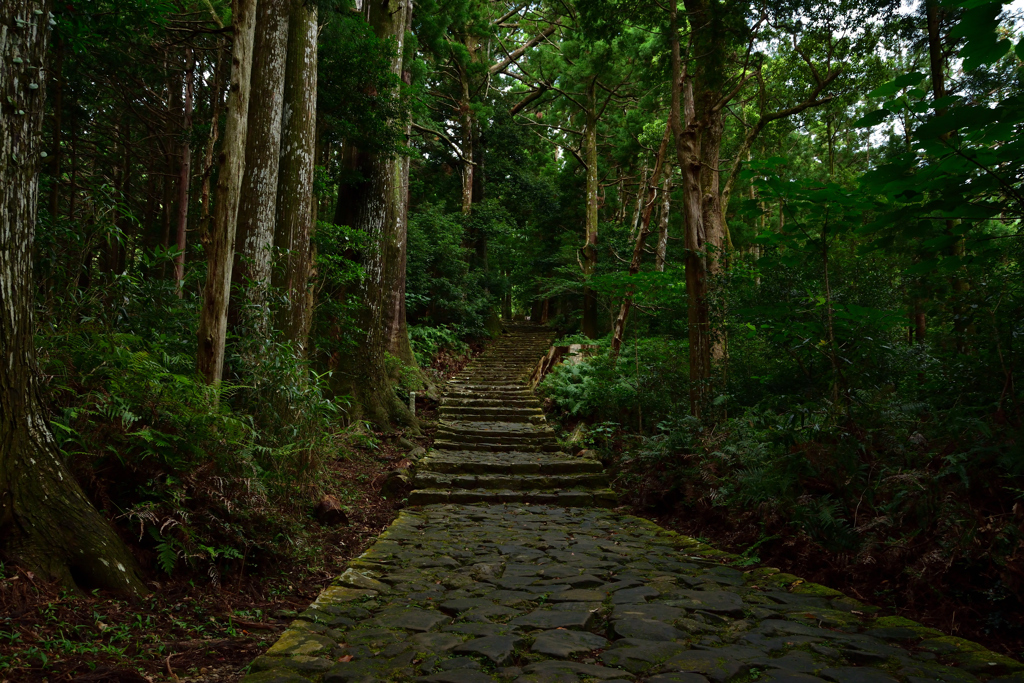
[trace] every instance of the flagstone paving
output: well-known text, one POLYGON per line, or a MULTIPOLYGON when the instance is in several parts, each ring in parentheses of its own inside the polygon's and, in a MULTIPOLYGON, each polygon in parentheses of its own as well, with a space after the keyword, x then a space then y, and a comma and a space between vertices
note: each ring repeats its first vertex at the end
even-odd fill
POLYGON ((544 328, 521 326, 494 343, 477 362, 450 383, 439 410, 443 425, 434 449, 415 464, 410 505, 370 549, 354 561, 253 665, 244 683, 376 683, 410 681, 421 683, 754 683, 926 683, 1024 683, 1024 665, 967 641, 898 617, 876 617, 877 610, 832 590, 771 568, 729 566, 740 559, 641 519, 606 509, 615 503, 599 462, 562 454, 533 396, 525 388, 529 372, 551 341, 544 328))

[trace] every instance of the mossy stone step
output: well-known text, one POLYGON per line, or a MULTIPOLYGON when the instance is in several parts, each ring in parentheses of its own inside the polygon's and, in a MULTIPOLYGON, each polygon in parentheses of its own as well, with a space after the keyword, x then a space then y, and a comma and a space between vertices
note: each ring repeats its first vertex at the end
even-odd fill
POLYGON ((440 405, 486 405, 486 407, 499 407, 499 405, 507 405, 511 408, 541 408, 541 402, 534 396, 520 396, 516 397, 512 396, 499 398, 487 398, 475 395, 471 396, 468 395, 464 396, 441 396, 440 405))
MULTIPOLYGON (((482 452, 500 453, 507 452, 512 448, 519 452, 540 453, 552 453, 557 452, 561 449, 557 443, 526 443, 516 444, 485 442, 473 442, 473 449, 482 452)), ((435 440, 433 447, 437 450, 452 451, 464 450, 466 446, 464 442, 441 440, 435 440)))
POLYGON ((509 435, 533 437, 555 438, 555 431, 546 425, 527 425, 522 423, 497 421, 484 424, 477 422, 464 422, 456 420, 441 421, 438 433, 456 433, 484 438, 496 435, 509 435))
POLYGON ((527 422, 536 423, 544 421, 543 412, 538 408, 522 408, 442 406, 439 410, 440 417, 465 421, 483 421, 487 422, 498 420, 510 422, 527 422))
POLYGON ((417 471, 412 480, 412 485, 419 488, 446 489, 481 489, 526 490, 533 491, 537 490, 556 491, 564 489, 602 489, 608 487, 608 477, 603 473, 530 474, 506 473, 452 473, 429 471, 417 471))
POLYGON ((513 447, 522 444, 553 444, 557 443, 553 432, 541 425, 524 422, 458 421, 441 427, 437 433, 437 439, 467 444, 482 443, 492 443, 505 444, 509 450, 517 450, 513 447))
POLYGON ((471 391, 457 391, 449 390, 442 393, 441 400, 450 399, 454 400, 465 399, 486 399, 504 401, 529 400, 537 402, 537 398, 532 393, 525 391, 518 392, 504 391, 489 391, 483 390, 471 391))
POLYGON ((440 504, 471 504, 475 503, 508 504, 523 503, 541 505, 552 505, 564 507, 614 507, 618 501, 617 493, 609 489, 583 490, 541 491, 470 489, 423 489, 413 491, 409 496, 409 504, 414 506, 440 504))
POLYGON ((462 382, 458 380, 453 379, 448 381, 451 389, 462 391, 480 391, 503 392, 522 392, 526 390, 522 384, 512 383, 488 383, 478 384, 462 382))
POLYGON ((583 458, 571 457, 563 453, 546 453, 514 451, 497 453, 464 450, 446 451, 433 450, 418 462, 417 471, 425 471, 441 473, 485 474, 489 473, 516 474, 543 474, 547 475, 577 473, 603 473, 603 466, 599 461, 583 458))

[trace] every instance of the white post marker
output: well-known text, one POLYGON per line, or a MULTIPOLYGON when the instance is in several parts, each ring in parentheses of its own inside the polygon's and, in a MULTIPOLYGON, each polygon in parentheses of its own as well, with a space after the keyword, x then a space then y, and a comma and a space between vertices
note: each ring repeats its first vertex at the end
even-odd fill
POLYGON ((416 413, 416 391, 409 391, 409 409, 414 416, 416 413))

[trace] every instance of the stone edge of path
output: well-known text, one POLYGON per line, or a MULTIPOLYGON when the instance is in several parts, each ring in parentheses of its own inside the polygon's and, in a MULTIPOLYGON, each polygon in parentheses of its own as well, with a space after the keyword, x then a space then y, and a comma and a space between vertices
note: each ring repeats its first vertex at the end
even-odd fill
MULTIPOLYGON (((251 666, 259 671, 244 676, 243 683, 316 683, 339 659, 335 650, 344 634, 331 628, 332 609, 351 602, 368 600, 388 591, 388 586, 363 573, 384 570, 384 566, 373 559, 379 542, 387 542, 390 534, 412 524, 421 514, 420 509, 402 510, 396 519, 365 552, 349 561, 345 572, 335 579, 299 617, 292 622, 265 654, 257 658, 251 666)), ((916 643, 983 676, 990 665, 999 673, 991 677, 1010 676, 1014 680, 1024 681, 1024 664, 1004 655, 996 653, 975 642, 953 636, 902 617, 892 616, 873 617, 880 609, 849 597, 839 591, 772 568, 761 566, 743 570, 747 585, 783 589, 795 594, 841 600, 859 620, 863 628, 906 628, 918 634, 916 643)), ((744 558, 659 526, 650 520, 627 514, 619 514, 623 521, 655 532, 662 544, 671 546, 687 556, 725 564, 744 558)))

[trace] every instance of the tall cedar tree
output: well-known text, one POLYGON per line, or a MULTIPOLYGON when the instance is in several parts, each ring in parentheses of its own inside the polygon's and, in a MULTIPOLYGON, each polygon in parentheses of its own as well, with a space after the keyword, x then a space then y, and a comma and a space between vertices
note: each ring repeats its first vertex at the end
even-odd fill
POLYGON ((43 150, 41 138, 45 97, 45 59, 49 33, 50 4, 45 0, 0 0, 0 113, 0 294, 0 347, 5 351, 0 367, 0 553, 18 561, 45 577, 59 579, 68 586, 97 587, 138 595, 146 592, 131 554, 107 522, 91 504, 63 462, 46 418, 34 350, 32 252, 39 195, 39 175, 43 150))

